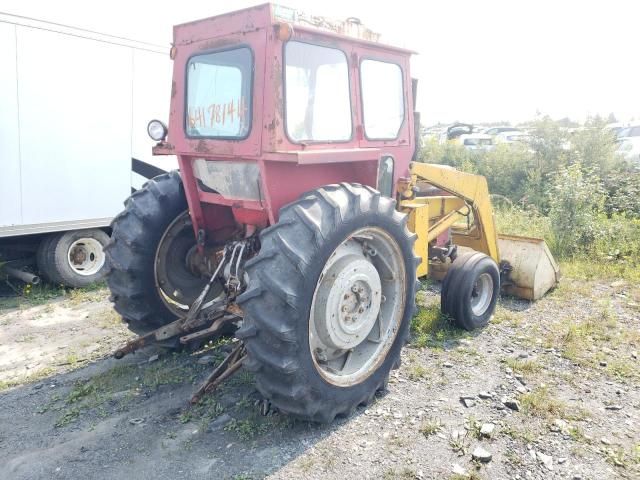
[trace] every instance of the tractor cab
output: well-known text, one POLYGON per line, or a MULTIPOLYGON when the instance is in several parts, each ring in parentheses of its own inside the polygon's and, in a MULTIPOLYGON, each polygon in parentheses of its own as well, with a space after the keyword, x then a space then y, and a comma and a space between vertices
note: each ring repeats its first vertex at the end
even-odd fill
POLYGON ((380 187, 387 196, 393 196, 398 178, 408 176, 409 162, 414 152, 413 102, 409 66, 410 51, 376 43, 378 36, 355 19, 332 22, 324 18, 308 16, 285 7, 267 4, 252 8, 176 26, 171 54, 174 64, 170 118, 167 137, 154 149, 156 154, 177 154, 190 208, 195 214, 195 230, 212 230, 206 219, 206 204, 229 206, 236 221, 261 227, 277 221, 279 209, 297 198, 301 192, 331 183, 354 182, 380 187))

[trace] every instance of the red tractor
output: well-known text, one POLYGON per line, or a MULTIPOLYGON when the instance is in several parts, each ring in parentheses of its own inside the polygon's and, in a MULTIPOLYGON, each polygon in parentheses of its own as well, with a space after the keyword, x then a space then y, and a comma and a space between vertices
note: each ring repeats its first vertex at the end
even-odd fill
MULTIPOLYGON (((442 309, 464 328, 485 326, 494 311, 501 281, 532 299, 553 284, 557 276, 518 281, 518 266, 501 259, 485 179, 436 165, 410 164, 416 152, 418 122, 414 113, 416 82, 410 78, 410 51, 376 43, 377 37, 354 19, 337 23, 269 4, 176 26, 171 54, 174 64, 169 127, 156 120, 148 124, 156 155, 177 155, 180 170, 154 178, 125 202, 125 210, 114 220, 111 243, 106 249, 110 270, 108 282, 115 308, 140 336, 115 353, 118 358, 152 341, 187 345, 236 328, 240 342, 196 397, 243 365, 255 374, 258 390, 281 411, 323 423, 370 402, 377 391, 385 387, 391 369, 399 367, 401 350, 409 337, 409 324, 414 314, 418 275, 448 270, 442 292, 442 309)), ((537 251, 549 254, 543 244, 537 251)))

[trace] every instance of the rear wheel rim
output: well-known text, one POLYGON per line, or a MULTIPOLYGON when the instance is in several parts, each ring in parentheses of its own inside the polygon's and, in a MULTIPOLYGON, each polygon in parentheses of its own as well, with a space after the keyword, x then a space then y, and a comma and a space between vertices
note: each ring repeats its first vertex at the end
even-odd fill
MULTIPOLYGON (((207 279, 193 273, 190 263, 190 257, 195 250, 196 243, 191 219, 188 211, 184 211, 173 220, 166 229, 159 241, 155 256, 154 267, 154 274, 156 287, 158 294, 167 308, 176 316, 183 317, 187 314, 189 307, 205 286, 207 279)), ((211 291, 217 296, 220 292, 215 284, 211 291)), ((210 293, 207 298, 212 298, 210 293)))
POLYGON ((67 253, 67 259, 69 267, 77 274, 83 276, 90 276, 99 272, 105 264, 105 255, 103 251, 103 245, 97 240, 93 238, 81 238, 74 241, 70 246, 67 253))
POLYGON ((406 271, 401 250, 396 240, 381 228, 368 227, 356 231, 337 247, 327 261, 320 275, 314 292, 309 321, 309 345, 315 368, 327 382, 344 387, 361 383, 377 370, 386 357, 395 340, 403 319, 407 288, 406 271))
POLYGON ((484 315, 490 306, 493 297, 494 285, 493 279, 489 273, 482 273, 477 279, 473 287, 471 297, 471 309, 474 315, 479 316, 484 315))

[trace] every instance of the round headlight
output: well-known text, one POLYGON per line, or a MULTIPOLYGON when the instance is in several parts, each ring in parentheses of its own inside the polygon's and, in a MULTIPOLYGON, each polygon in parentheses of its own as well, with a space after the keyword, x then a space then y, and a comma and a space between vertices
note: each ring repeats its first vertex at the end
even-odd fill
POLYGON ((147 128, 148 133, 150 137, 154 140, 159 142, 164 140, 166 138, 168 130, 165 124, 159 120, 154 120, 149 121, 147 128))

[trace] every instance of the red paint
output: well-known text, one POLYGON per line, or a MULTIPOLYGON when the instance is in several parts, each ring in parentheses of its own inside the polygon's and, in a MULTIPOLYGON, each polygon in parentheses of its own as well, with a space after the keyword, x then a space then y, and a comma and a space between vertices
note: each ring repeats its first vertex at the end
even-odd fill
POLYGON ((343 50, 348 60, 352 110, 353 137, 350 141, 337 143, 294 144, 286 136, 283 114, 283 41, 279 39, 271 5, 266 4, 247 9, 180 25, 174 27, 175 55, 169 129, 167 144, 172 146, 169 153, 177 153, 195 231, 201 228, 208 232, 216 230, 218 222, 227 222, 204 214, 202 205, 219 205, 231 209, 235 222, 263 227, 277 221, 279 209, 308 190, 332 183, 356 182, 376 187, 378 161, 382 155, 391 155, 395 158, 394 185, 399 178, 408 176, 408 166, 414 149, 411 86, 409 67, 410 51, 334 34, 303 26, 294 26, 292 39, 343 50), (254 60, 253 96, 250 100, 252 121, 250 133, 245 140, 189 139, 184 132, 185 121, 218 122, 217 111, 222 115, 222 108, 205 106, 190 119, 185 111, 185 70, 188 59, 197 53, 241 46, 250 46, 254 60), (393 62, 402 66, 405 92, 405 118, 397 139, 390 141, 367 141, 362 126, 359 62, 364 58, 393 62), (201 191, 194 178, 191 163, 194 158, 204 158, 211 161, 239 159, 258 162, 260 170, 262 201, 230 199, 220 195, 201 191))

